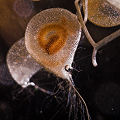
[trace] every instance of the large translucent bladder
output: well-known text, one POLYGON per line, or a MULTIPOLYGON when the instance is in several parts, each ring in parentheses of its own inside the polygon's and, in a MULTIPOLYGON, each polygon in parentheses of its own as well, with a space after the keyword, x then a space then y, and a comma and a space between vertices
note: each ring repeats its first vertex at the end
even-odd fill
POLYGON ((80 39, 81 33, 81 28, 78 20, 76 15, 72 13, 67 10, 59 8, 53 8, 42 11, 34 16, 28 24, 25 34, 25 44, 28 51, 31 55, 38 63, 42 65, 48 70, 52 72, 58 76, 64 79, 69 79, 69 71, 68 73, 65 69, 65 66, 69 66, 71 68, 74 56, 76 50, 80 39))

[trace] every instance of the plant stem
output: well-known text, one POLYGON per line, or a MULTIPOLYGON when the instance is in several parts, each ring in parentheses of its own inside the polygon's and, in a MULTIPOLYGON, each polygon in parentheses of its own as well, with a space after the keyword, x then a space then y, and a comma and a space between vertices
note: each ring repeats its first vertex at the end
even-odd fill
POLYGON ((87 22, 88 12, 88 0, 85 0, 85 10, 84 15, 85 13, 84 17, 85 15, 84 21, 83 19, 79 4, 79 1, 81 0, 75 0, 75 6, 77 10, 78 14, 78 19, 85 34, 88 40, 93 47, 94 49, 93 48, 92 60, 93 66, 96 67, 98 65, 96 59, 97 51, 102 47, 116 38, 120 36, 120 29, 104 38, 98 42, 96 43, 91 36, 85 24, 87 22))

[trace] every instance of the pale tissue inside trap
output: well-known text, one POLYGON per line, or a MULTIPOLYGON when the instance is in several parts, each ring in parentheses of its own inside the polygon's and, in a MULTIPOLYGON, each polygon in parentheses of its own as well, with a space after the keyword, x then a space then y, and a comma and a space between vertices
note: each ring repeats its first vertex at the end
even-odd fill
MULTIPOLYGON (((69 73, 65 70, 65 66, 69 64, 70 68, 73 61, 74 55, 78 45, 81 35, 81 29, 77 16, 65 9, 59 8, 52 8, 43 11, 34 16, 28 24, 25 34, 25 44, 28 51, 35 60, 42 65, 49 71, 64 79, 69 79, 69 73), (67 36, 65 40, 65 44, 62 44, 62 47, 61 45, 59 50, 58 48, 59 46, 56 47, 56 45, 60 45, 56 43, 58 42, 59 43, 57 40, 51 44, 50 45, 51 54, 48 54, 45 49, 46 48, 45 45, 48 44, 44 40, 45 37, 43 37, 41 45, 39 43, 37 38, 39 31, 47 25, 50 30, 49 26, 51 26, 51 24, 54 24, 54 26, 60 26, 60 30, 59 28, 54 28, 54 27, 52 28, 59 31, 61 32, 59 35, 59 32, 57 34, 59 37, 64 39, 63 36, 64 36, 64 32, 62 31, 61 30, 62 27, 66 29, 67 36)), ((46 31, 49 32, 48 33, 52 31, 47 31, 46 28, 43 32, 46 36, 46 31)), ((43 35, 42 33, 41 35, 43 35)), ((57 39, 59 40, 61 39, 57 39)))
POLYGON ((36 62, 30 55, 27 51, 24 43, 24 38, 23 38, 21 39, 12 46, 7 55, 7 64, 10 72, 13 78, 17 83, 23 87, 27 87, 31 77, 38 71, 43 68, 37 63, 36 62))

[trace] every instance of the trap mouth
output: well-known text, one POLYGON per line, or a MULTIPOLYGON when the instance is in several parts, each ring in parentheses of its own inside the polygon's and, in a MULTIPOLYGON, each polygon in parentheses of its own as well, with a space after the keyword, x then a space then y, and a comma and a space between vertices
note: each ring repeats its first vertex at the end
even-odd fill
POLYGON ((93 23, 96 25, 103 27, 111 27, 115 26, 120 25, 120 4, 117 5, 117 3, 120 3, 120 2, 117 1, 119 0, 89 0, 88 3, 88 19, 93 23))

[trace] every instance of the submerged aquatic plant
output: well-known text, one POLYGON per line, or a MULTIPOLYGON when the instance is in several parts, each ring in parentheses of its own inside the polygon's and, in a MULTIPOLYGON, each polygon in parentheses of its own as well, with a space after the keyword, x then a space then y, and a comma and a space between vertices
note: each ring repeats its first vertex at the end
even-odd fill
POLYGON ((53 8, 42 11, 33 17, 29 23, 26 29, 25 36, 25 41, 24 38, 16 43, 15 44, 10 50, 7 57, 7 62, 10 72, 17 83, 24 87, 31 85, 43 92, 48 94, 51 95, 55 96, 59 94, 59 91, 63 91, 63 93, 67 94, 67 106, 69 106, 69 120, 71 117, 71 115, 74 115, 74 120, 78 119, 78 110, 80 110, 81 118, 82 120, 86 119, 86 115, 88 120, 91 120, 88 110, 87 106, 84 100, 78 91, 75 86, 74 81, 72 78, 72 70, 74 69, 72 66, 73 60, 81 35, 81 31, 83 30, 88 40, 93 47, 94 48, 92 57, 92 61, 94 66, 97 66, 96 57, 97 52, 100 48, 120 35, 120 30, 117 31, 106 37, 102 40, 97 43, 93 40, 87 29, 86 24, 88 18, 89 20, 89 1, 87 0, 83 1, 79 4, 80 0, 75 0, 75 4, 77 11, 77 15, 76 15, 65 9, 59 8, 53 8), (61 81, 58 85, 58 90, 54 91, 49 91, 38 86, 33 82, 30 82, 30 79, 32 76, 34 74, 43 67, 48 71, 53 73, 58 77, 62 78, 65 83, 65 86, 61 81), (84 19, 82 16, 81 10, 82 6, 84 10, 84 19))

